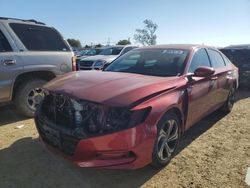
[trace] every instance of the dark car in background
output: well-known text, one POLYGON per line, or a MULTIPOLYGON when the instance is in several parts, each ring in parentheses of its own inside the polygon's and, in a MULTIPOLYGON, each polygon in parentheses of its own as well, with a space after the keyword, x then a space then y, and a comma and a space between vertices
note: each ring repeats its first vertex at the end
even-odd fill
POLYGON ((218 50, 207 46, 193 45, 161 45, 135 49, 119 57, 106 67, 104 71, 78 71, 53 80, 45 86, 45 98, 36 113, 35 120, 41 141, 52 151, 60 153, 80 166, 85 167, 126 168, 133 169, 142 167, 150 163, 158 167, 166 165, 174 155, 182 134, 198 121, 219 108, 228 114, 232 109, 235 97, 235 92, 238 86, 238 69, 218 50))
POLYGON ((236 45, 230 46, 220 49, 220 51, 224 53, 239 69, 239 86, 242 88, 250 89, 250 44, 248 45, 236 45))

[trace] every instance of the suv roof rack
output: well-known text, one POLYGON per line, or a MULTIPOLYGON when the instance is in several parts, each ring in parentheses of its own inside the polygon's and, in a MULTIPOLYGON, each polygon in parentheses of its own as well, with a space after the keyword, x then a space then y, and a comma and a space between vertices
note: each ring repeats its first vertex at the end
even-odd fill
POLYGON ((45 23, 37 21, 33 19, 24 20, 24 19, 11 18, 5 17, 0 17, 0 20, 16 20, 26 22, 33 22, 33 23, 45 25, 45 23))

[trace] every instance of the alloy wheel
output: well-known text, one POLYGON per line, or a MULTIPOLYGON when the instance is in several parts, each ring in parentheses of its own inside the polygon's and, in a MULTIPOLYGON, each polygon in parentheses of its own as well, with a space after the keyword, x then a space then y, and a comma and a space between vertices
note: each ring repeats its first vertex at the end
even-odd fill
POLYGON ((235 90, 233 87, 230 91, 228 98, 228 109, 230 109, 230 111, 233 107, 235 100, 235 90))
POLYGON ((165 161, 169 159, 172 155, 175 150, 176 146, 178 142, 179 136, 179 130, 178 123, 173 119, 169 119, 164 125, 160 131, 157 144, 157 153, 160 160, 165 161))

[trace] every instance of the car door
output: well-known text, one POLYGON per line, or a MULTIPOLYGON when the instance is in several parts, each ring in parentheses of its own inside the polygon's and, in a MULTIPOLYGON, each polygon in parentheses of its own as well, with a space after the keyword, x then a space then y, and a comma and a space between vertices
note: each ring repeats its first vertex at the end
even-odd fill
POLYGON ((222 56, 219 52, 214 49, 207 49, 208 54, 213 68, 215 69, 214 78, 215 79, 217 79, 217 89, 213 96, 214 96, 213 107, 215 109, 222 105, 227 99, 229 92, 230 88, 229 85, 229 81, 228 76, 233 73, 226 64, 222 56))
POLYGON ((1 28, 0 29, 0 102, 6 102, 10 100, 11 99, 12 89, 14 79, 19 71, 22 69, 23 65, 17 57, 16 52, 13 51, 13 48, 6 37, 6 32, 5 34, 1 28))
MULTIPOLYGON (((213 94, 215 93, 216 87, 216 80, 213 80, 213 76, 209 76, 211 77, 192 77, 192 80, 188 83, 187 87, 188 97, 189 98, 188 103, 188 109, 187 118, 186 129, 187 129, 192 126, 192 125, 198 121, 208 113, 213 105, 213 94)), ((194 73, 194 72, 198 67, 203 66, 210 67, 212 66, 207 53, 205 49, 203 48, 197 50, 194 54, 188 69, 188 73, 194 73)))

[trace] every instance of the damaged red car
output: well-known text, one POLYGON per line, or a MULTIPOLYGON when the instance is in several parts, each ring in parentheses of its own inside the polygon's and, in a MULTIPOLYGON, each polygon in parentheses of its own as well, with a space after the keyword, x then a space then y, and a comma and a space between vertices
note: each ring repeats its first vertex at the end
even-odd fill
POLYGON ((53 80, 44 86, 45 94, 44 99, 37 110, 35 117, 36 126, 39 133, 41 142, 50 150, 60 154, 82 167, 137 169, 149 164, 159 167, 166 165, 172 158, 182 134, 194 124, 215 110, 220 109, 226 112, 230 112, 234 103, 236 90, 238 86, 238 69, 218 50, 210 47, 197 45, 160 45, 135 49, 120 57, 106 67, 104 71, 94 71, 74 72, 53 80))

